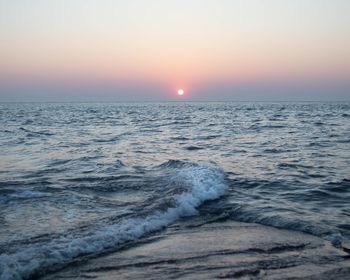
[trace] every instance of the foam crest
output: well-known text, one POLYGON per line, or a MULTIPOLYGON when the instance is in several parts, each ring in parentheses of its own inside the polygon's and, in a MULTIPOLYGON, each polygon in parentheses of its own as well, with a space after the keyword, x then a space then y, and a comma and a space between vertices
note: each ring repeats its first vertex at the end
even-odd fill
POLYGON ((162 166, 166 169, 171 170, 169 179, 171 183, 182 188, 183 191, 173 196, 174 204, 163 212, 159 211, 153 213, 145 217, 131 218, 112 225, 107 225, 99 230, 80 236, 69 235, 55 239, 46 244, 36 245, 11 254, 0 256, 0 279, 25 279, 39 274, 56 266, 63 265, 82 255, 95 254, 102 252, 106 249, 116 247, 126 242, 136 240, 144 235, 161 229, 172 223, 181 217, 195 215, 197 214, 197 209, 204 201, 216 199, 223 195, 226 191, 225 174, 223 170, 217 166, 212 164, 201 164, 185 163, 179 168, 168 167, 162 166))

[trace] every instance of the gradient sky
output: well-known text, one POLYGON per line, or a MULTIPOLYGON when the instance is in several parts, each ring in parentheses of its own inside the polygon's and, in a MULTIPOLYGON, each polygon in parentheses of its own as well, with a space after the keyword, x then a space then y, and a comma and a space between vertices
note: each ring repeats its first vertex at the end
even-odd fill
POLYGON ((59 99, 104 100, 296 100, 350 99, 350 0, 344 0, 49 0, 0 0, 0 99, 53 98, 59 99), (180 98, 176 95, 177 88, 183 88, 187 94, 180 98))

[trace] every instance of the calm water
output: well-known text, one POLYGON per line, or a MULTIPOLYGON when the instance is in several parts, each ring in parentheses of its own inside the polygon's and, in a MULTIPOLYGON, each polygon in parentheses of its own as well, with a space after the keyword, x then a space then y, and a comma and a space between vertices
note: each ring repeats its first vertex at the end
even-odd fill
POLYGON ((215 217, 222 216, 229 220, 259 223, 275 227, 306 232, 332 241, 335 246, 350 235, 350 103, 176 103, 44 104, 30 103, 8 104, 2 103, 0 110, 0 279, 13 279, 31 276, 71 262, 82 256, 99 254, 109 250, 118 250, 119 246, 165 228, 174 222, 197 216, 215 217))

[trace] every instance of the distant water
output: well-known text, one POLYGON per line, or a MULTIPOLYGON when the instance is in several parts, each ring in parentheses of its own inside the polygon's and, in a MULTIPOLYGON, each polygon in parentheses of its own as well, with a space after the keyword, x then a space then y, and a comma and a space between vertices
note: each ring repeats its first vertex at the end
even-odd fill
POLYGON ((258 223, 274 227, 305 232, 332 241, 335 246, 350 238, 350 103, 100 103, 2 103, 0 110, 0 279, 18 279, 31 277, 53 269, 58 269, 82 256, 87 257, 117 249, 122 245, 167 227, 171 224, 194 216, 223 217, 228 220, 258 223))

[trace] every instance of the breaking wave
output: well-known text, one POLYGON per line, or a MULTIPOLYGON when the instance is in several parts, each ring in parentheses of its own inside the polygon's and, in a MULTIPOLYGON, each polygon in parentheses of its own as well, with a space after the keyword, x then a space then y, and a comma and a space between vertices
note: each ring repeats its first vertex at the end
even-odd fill
POLYGON ((38 275, 40 275, 46 271, 61 267, 73 261, 82 256, 98 254, 107 249, 116 248, 127 242, 133 241, 145 235, 163 228, 182 217, 196 215, 198 206, 208 200, 214 200, 225 194, 227 187, 225 180, 225 172, 219 167, 213 164, 201 164, 179 161, 170 161, 162 165, 157 168, 168 175, 168 184, 174 188, 170 206, 162 211, 157 210, 144 216, 128 218, 112 224, 106 224, 93 232, 75 233, 71 233, 54 238, 47 242, 36 244, 29 244, 27 247, 15 252, 4 254, 0 256, 0 279, 24 279, 38 275))

